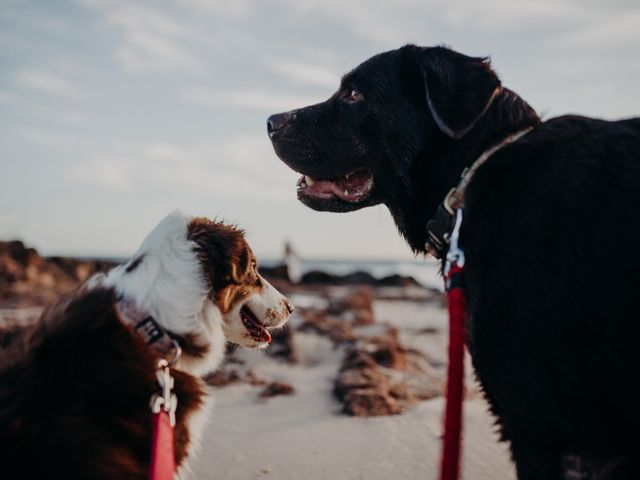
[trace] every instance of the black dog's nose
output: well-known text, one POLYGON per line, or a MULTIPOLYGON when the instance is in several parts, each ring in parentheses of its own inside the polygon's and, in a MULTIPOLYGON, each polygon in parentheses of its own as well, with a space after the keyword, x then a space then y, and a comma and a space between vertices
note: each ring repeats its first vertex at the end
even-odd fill
POLYGON ((267 130, 270 137, 277 131, 283 127, 284 127, 289 117, 288 113, 280 113, 278 114, 274 114, 270 116, 267 120, 267 130))

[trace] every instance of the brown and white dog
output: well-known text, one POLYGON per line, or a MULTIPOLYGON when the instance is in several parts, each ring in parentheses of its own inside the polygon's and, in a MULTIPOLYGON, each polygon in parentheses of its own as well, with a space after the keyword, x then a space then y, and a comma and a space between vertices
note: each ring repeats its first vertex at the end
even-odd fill
POLYGON ((38 322, 18 336, 0 354, 0 478, 129 479, 148 478, 152 432, 151 396, 159 390, 155 369, 158 359, 171 354, 165 347, 176 341, 183 353, 172 370, 178 402, 174 432, 175 460, 179 478, 185 474, 187 456, 194 452, 206 421, 210 399, 209 392, 201 376, 215 370, 222 360, 227 340, 251 348, 265 348, 270 340, 269 330, 283 326, 294 307, 259 274, 254 254, 237 228, 201 218, 190 218, 177 211, 164 219, 147 237, 131 261, 108 272, 95 276, 75 292, 44 312, 38 322))

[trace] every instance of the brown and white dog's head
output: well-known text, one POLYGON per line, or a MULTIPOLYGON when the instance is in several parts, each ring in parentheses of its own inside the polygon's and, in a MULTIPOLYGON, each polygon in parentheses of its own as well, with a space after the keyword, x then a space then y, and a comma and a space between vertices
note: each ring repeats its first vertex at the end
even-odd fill
POLYGON ((220 310, 224 321, 223 328, 228 341, 250 348, 265 348, 271 340, 269 330, 283 326, 293 309, 291 303, 262 277, 258 272, 256 257, 247 243, 241 230, 203 218, 195 218, 190 223, 188 229, 188 238, 197 245, 196 252, 209 287, 211 297, 220 310))
POLYGON ((183 351, 178 367, 197 375, 203 375, 215 369, 221 361, 227 340, 249 348, 266 348, 271 340, 269 331, 284 325, 293 309, 289 301, 258 274, 256 259, 240 229, 204 218, 196 218, 175 212, 165 218, 145 239, 137 252, 128 263, 111 271, 105 278, 95 280, 100 284, 114 287, 120 296, 134 302, 137 308, 149 313, 166 332, 180 343, 183 351))

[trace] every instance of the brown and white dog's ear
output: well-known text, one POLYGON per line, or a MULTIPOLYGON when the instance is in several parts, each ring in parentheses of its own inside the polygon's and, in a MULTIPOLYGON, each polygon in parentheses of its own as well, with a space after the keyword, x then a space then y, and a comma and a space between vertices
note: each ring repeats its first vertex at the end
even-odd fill
POLYGON ((251 267, 251 252, 245 239, 243 231, 235 227, 211 221, 205 218, 194 218, 188 226, 188 239, 196 243, 196 253, 201 263, 204 275, 211 289, 215 292, 220 292, 228 285, 241 283, 251 267))
POLYGON ((485 113, 500 90, 501 84, 486 58, 470 57, 442 47, 427 48, 411 46, 415 60, 422 74, 425 87, 426 102, 436 123, 441 131, 453 139, 461 139, 485 113))

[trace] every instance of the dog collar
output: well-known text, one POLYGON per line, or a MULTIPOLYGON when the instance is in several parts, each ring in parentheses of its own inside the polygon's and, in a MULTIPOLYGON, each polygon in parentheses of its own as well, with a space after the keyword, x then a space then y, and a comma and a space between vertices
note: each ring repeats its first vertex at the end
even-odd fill
POLYGON ((172 365, 175 364, 181 353, 181 350, 178 344, 156 321, 148 312, 140 309, 130 300, 120 300, 117 304, 117 309, 123 322, 134 330, 145 342, 149 346, 159 353, 160 356, 165 358, 173 352, 173 359, 168 362, 172 365))
POLYGON ((425 245, 425 251, 438 259, 442 258, 448 247, 453 226, 453 220, 455 216, 455 210, 464 206, 464 196, 467 188, 473 177, 479 168, 495 153, 502 148, 516 141, 531 131, 534 127, 529 127, 510 135, 497 144, 487 150, 469 167, 464 169, 457 185, 449 190, 443 201, 437 209, 435 214, 428 222, 426 228, 427 239, 425 245))

